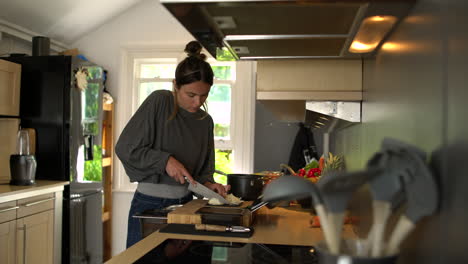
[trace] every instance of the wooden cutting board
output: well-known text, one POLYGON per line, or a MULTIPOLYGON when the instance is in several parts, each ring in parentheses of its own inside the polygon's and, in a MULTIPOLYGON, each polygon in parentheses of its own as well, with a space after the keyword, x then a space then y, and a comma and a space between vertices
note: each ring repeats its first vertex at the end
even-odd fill
POLYGON ((207 206, 207 200, 196 199, 198 200, 193 200, 181 207, 169 213, 168 214, 167 222, 177 224, 219 224, 228 226, 229 225, 239 225, 249 227, 252 225, 254 214, 256 214, 245 208, 251 203, 245 202, 237 207, 225 206, 227 207, 219 206, 207 206))

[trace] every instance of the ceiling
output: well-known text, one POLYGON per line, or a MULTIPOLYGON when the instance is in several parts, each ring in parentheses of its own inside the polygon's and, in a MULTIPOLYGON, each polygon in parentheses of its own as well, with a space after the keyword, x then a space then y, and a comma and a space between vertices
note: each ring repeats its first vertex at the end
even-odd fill
POLYGON ((5 23, 10 23, 24 28, 40 35, 46 36, 54 40, 68 45, 73 43, 81 37, 97 28, 116 16, 124 12, 142 0, 55 0, 0 0, 0 24, 5 23))

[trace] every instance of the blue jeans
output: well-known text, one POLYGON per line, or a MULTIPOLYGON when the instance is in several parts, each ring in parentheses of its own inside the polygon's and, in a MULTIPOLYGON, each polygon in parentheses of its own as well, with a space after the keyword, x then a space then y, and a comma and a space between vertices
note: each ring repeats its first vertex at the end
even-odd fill
POLYGON ((128 248, 139 241, 143 238, 140 220, 137 218, 133 218, 132 216, 143 211, 153 209, 162 209, 168 206, 176 204, 184 204, 194 199, 191 193, 186 196, 179 199, 173 199, 156 197, 145 195, 137 191, 136 191, 132 200, 128 218, 128 223, 127 242, 126 247, 128 248))

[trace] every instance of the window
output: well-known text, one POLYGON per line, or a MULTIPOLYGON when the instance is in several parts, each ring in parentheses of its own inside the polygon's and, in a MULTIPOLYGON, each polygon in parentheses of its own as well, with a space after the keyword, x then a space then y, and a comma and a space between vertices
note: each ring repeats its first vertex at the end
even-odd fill
MULTIPOLYGON (((233 173, 233 146, 231 138, 231 113, 231 103, 232 95, 231 91, 236 79, 235 62, 218 62, 215 60, 208 60, 214 72, 214 82, 209 94, 207 101, 207 109, 214 122, 215 151, 216 169, 228 173, 233 173)), ((136 76, 135 80, 137 89, 137 94, 136 98, 137 102, 135 110, 139 107, 144 100, 155 90, 172 90, 172 84, 176 67, 179 62, 176 58, 150 58, 136 60, 136 76)), ((215 174, 215 181, 226 185, 226 177, 219 174, 215 174)))
MULTIPOLYGON (((219 62, 213 59, 207 59, 213 69, 215 76, 214 84, 211 89, 207 101, 208 110, 215 123, 214 133, 215 139, 216 169, 228 173, 250 173, 253 166, 253 121, 255 96, 254 95, 253 73, 256 65, 251 62, 219 62), (239 71, 243 74, 238 75, 239 71)), ((123 61, 127 63, 127 70, 123 82, 127 79, 129 84, 133 87, 131 94, 127 94, 124 86, 121 96, 122 100, 116 105, 123 108, 124 115, 119 119, 118 129, 122 130, 130 118, 147 96, 156 90, 161 89, 172 90, 172 84, 176 67, 179 61, 186 55, 172 50, 158 50, 146 52, 136 49, 134 50, 125 50, 123 54, 123 61)), ((121 164, 116 167, 117 182, 116 189, 134 191, 135 185, 130 183, 121 164)), ((225 176, 214 174, 216 181, 225 184, 226 180, 225 176)))

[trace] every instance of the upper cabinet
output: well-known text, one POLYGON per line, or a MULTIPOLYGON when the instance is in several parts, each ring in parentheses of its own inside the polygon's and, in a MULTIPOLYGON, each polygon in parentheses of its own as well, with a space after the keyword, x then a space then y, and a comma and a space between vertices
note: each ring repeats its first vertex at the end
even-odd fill
POLYGON ((316 59, 310 60, 305 59, 303 60, 265 60, 257 62, 257 100, 291 100, 314 101, 362 101, 362 61, 359 59, 352 60, 324 59, 316 59))
POLYGON ((18 116, 19 114, 20 83, 21 77, 21 65, 0 59, 0 115, 9 116, 18 116))

